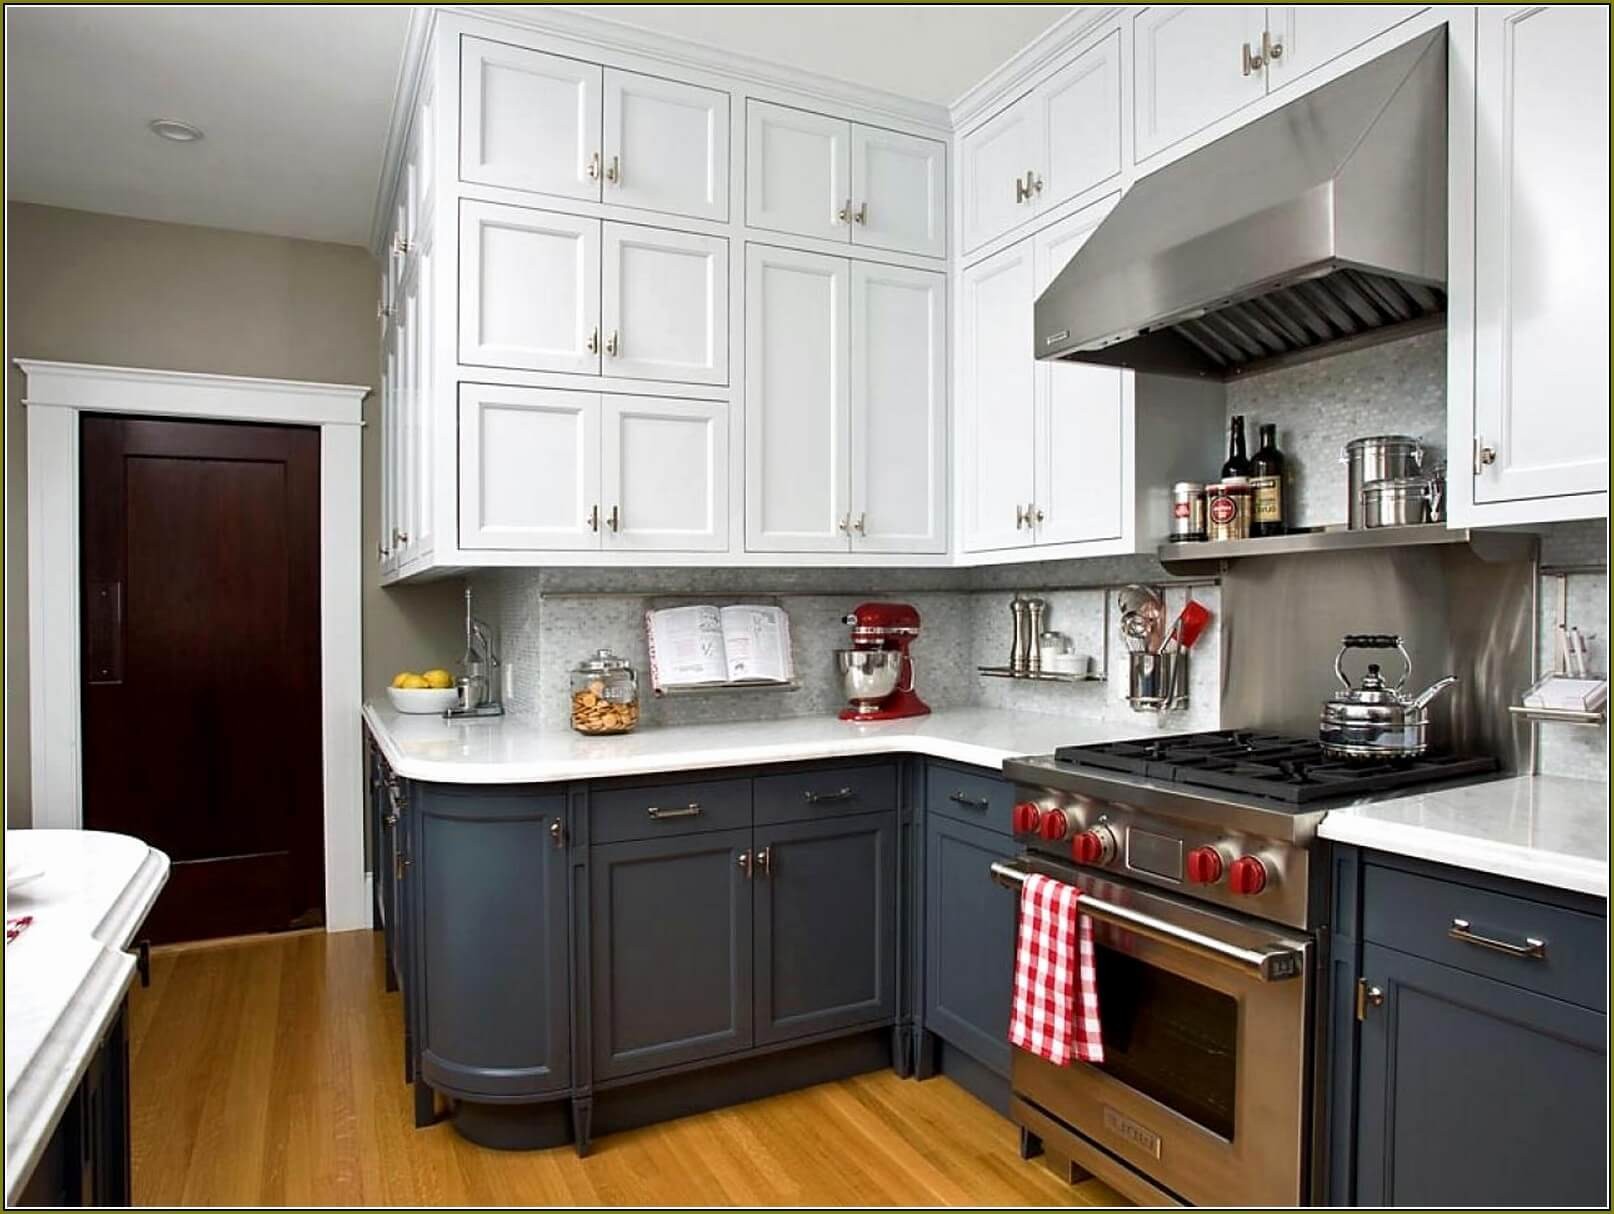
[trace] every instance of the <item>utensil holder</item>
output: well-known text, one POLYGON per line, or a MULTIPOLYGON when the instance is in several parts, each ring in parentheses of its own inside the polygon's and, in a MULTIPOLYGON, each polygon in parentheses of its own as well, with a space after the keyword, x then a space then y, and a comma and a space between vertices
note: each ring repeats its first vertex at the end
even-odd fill
POLYGON ((1137 712, 1173 711, 1188 707, 1189 653, 1175 651, 1168 653, 1129 652, 1129 690, 1127 698, 1129 705, 1137 712))

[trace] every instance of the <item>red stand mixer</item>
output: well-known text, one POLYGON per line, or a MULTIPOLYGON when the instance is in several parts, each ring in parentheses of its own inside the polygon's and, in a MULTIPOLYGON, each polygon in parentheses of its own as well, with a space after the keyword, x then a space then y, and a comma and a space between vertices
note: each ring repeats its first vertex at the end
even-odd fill
POLYGON ((849 704, 839 715, 842 720, 872 721, 924 716, 931 711, 915 692, 913 664, 908 650, 920 631, 920 615, 914 607, 904 603, 868 602, 860 604, 842 620, 850 627, 852 648, 836 650, 837 663, 849 704))

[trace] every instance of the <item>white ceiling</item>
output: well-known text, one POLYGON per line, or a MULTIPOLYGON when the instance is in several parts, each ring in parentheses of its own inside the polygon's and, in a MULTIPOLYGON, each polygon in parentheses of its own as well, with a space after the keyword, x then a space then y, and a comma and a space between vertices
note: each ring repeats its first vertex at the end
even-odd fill
POLYGON ((367 243, 409 13, 407 5, 147 6, 143 5, 71 6, 6 6, 7 194, 11 199, 153 219, 357 244, 367 243), (207 137, 191 145, 170 144, 145 126, 154 117, 177 118, 203 128, 207 137))
POLYGON ((944 105, 954 101, 1072 9, 1075 5, 946 5, 708 5, 604 4, 559 6, 571 11, 621 22, 911 98, 944 105))
MULTIPOLYGON (((400 5, 43 5, 6 5, 7 195, 10 199, 145 218, 356 244, 367 243, 410 9, 400 5), (181 119, 206 131, 201 142, 182 146, 155 137, 145 124, 156 117, 181 119)), ((926 102, 948 104, 1076 6, 1063 5, 633 5, 566 6, 573 10, 926 102)))

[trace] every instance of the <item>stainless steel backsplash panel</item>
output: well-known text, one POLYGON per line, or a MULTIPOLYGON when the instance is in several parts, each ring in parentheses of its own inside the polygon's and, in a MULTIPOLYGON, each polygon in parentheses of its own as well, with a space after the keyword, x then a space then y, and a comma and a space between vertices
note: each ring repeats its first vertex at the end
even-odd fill
MULTIPOLYGON (((1528 559, 1487 561, 1463 544, 1435 548, 1304 554, 1246 558, 1230 562, 1223 576, 1222 726, 1315 736, 1321 704, 1339 686, 1332 670, 1341 637, 1348 633, 1393 633, 1402 636, 1414 665, 1407 687, 1414 693, 1449 672, 1461 681, 1431 705, 1432 745, 1445 750, 1496 755, 1506 770, 1528 770, 1533 762, 1527 727, 1516 726, 1507 709, 1533 680, 1538 583, 1534 550, 1528 559)), ((1372 657, 1358 653, 1347 659, 1346 670, 1354 679, 1369 660, 1380 661, 1387 677, 1395 679, 1400 657, 1392 652, 1372 657)))

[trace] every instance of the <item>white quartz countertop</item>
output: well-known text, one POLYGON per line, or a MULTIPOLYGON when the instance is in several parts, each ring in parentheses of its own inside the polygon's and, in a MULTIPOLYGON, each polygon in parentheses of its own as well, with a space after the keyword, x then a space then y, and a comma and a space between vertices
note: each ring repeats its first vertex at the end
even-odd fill
POLYGON ((1329 811, 1317 833, 1326 839, 1607 898, 1609 885, 1609 787, 1605 782, 1552 776, 1521 776, 1425 792, 1329 811))
POLYGON ((390 766, 403 778, 452 783, 525 783, 624 776, 706 768, 897 753, 910 753, 995 769, 1012 756, 1051 753, 1057 746, 1122 739, 1150 732, 1147 722, 1091 721, 1055 715, 988 709, 941 710, 921 718, 856 724, 828 716, 716 724, 640 728, 631 734, 589 738, 567 728, 540 729, 531 719, 515 716, 452 723, 437 715, 409 715, 369 702, 363 712, 390 766))
POLYGON ((135 960, 126 950, 168 878, 168 857, 129 836, 91 831, 6 831, 7 872, 41 870, 44 874, 6 893, 6 917, 31 916, 34 922, 5 948, 5 1193, 8 1206, 16 1201, 121 1003, 135 969, 135 960))

